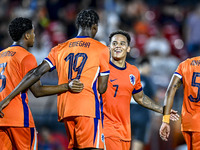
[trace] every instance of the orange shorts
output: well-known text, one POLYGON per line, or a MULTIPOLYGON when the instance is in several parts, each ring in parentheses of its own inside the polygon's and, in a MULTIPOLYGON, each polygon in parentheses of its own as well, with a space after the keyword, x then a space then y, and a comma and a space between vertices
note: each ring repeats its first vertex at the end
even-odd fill
POLYGON ((102 125, 101 120, 94 118, 82 116, 79 116, 75 117, 68 117, 64 119, 64 122, 67 134, 69 140, 69 144, 68 148, 80 148, 78 149, 85 148, 96 148, 103 149, 103 139, 104 137, 102 131, 102 125))
POLYGON ((117 137, 105 137, 105 144, 106 150, 130 150, 131 142, 132 141, 124 141, 117 137))
POLYGON ((182 133, 186 142, 188 150, 200 150, 200 132, 193 132, 187 131, 183 131, 182 133))
POLYGON ((37 133, 35 128, 31 128, 17 127, 0 127, 0 150, 12 150, 12 148, 14 148, 18 150, 37 150, 37 133))

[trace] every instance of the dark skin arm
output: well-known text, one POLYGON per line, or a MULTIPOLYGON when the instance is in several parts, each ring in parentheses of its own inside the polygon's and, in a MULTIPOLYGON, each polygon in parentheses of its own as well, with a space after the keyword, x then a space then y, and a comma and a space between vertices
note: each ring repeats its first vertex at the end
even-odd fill
MULTIPOLYGON (((163 110, 164 112, 163 108, 165 108, 157 104, 151 99, 146 95, 145 95, 143 91, 142 91, 140 92, 139 92, 135 94, 133 94, 133 97, 136 102, 142 106, 146 108, 162 114, 163 114, 163 110)), ((178 120, 179 119, 179 115, 178 115, 176 110, 175 112, 172 108, 169 113, 170 115, 170 119, 174 121, 178 120)))
POLYGON ((165 101, 164 99, 165 103, 165 106, 164 115, 166 115, 170 114, 170 111, 173 105, 174 97, 176 93, 177 89, 178 90, 182 83, 180 78, 176 76, 173 76, 169 85, 167 91, 165 95, 165 101))
POLYGON ((136 102, 144 107, 157 112, 162 114, 163 112, 163 107, 162 107, 157 104, 147 96, 145 95, 143 91, 141 91, 135 94, 133 94, 133 97, 136 102))
MULTIPOLYGON (((167 90, 166 94, 165 95, 165 109, 163 114, 165 115, 169 115, 170 113, 170 111, 173 105, 174 97, 176 93, 177 89, 178 90, 182 83, 180 78, 174 75, 172 78, 167 90)), ((160 137, 165 141, 167 141, 170 133, 170 125, 167 123, 163 122, 160 128, 160 137)))
POLYGON ((102 94, 106 92, 107 88, 107 86, 109 75, 105 75, 107 76, 99 76, 98 79, 98 90, 100 94, 102 94))
POLYGON ((49 64, 45 61, 43 61, 39 66, 33 69, 26 74, 22 80, 17 86, 5 99, 0 102, 0 113, 1 111, 0 117, 3 117, 2 110, 4 108, 8 105, 13 98, 21 92, 25 90, 30 87, 30 89, 35 96, 37 97, 51 95, 60 93, 68 91, 78 93, 76 92, 81 92, 83 88, 83 84, 78 80, 76 79, 71 81, 71 82, 64 84, 53 86, 41 86, 40 81, 38 81, 43 74, 50 70, 49 64))

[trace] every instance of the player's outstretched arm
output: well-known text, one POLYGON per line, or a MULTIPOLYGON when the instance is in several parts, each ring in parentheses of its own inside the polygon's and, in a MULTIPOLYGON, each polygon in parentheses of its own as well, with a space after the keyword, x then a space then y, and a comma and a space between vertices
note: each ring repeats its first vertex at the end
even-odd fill
POLYGON ((30 87, 30 89, 34 96, 37 97, 47 96, 61 93, 69 91, 73 93, 78 93, 82 91, 84 87, 83 83, 79 82, 81 81, 77 79, 73 79, 75 80, 72 80, 68 83, 61 84, 59 85, 54 85, 50 86, 52 85, 45 86, 41 85, 40 81, 37 82, 30 87))
POLYGON ((78 79, 75 79, 68 83, 60 84, 62 85, 48 86, 42 86, 40 82, 41 81, 38 81, 43 74, 50 70, 49 64, 45 61, 43 61, 39 66, 33 69, 26 74, 22 80, 18 85, 4 100, 0 102, 0 117, 3 117, 2 109, 8 105, 13 98, 21 92, 25 90, 30 87, 30 89, 34 95, 34 96, 38 97, 51 95, 60 93, 68 91, 75 93, 81 92, 84 86, 83 85, 78 79))
MULTIPOLYGON (((43 61, 39 66, 33 69, 26 74, 22 80, 17 86, 5 99, 0 102, 0 113, 2 109, 8 105, 13 98, 21 92, 25 90, 39 80, 41 76, 45 73, 50 70, 50 68, 47 62, 43 61)), ((0 118, 2 114, 1 112, 0 116, 0 118)))
POLYGON ((133 94, 133 97, 136 102, 144 107, 157 112, 159 113, 163 113, 163 107, 157 104, 147 96, 144 94, 143 90, 135 94, 133 94))
MULTIPOLYGON (((151 99, 146 95, 142 92, 144 91, 141 91, 135 94, 133 94, 133 97, 137 103, 146 108, 162 114, 163 114, 164 107, 161 106, 157 104, 151 99)), ((172 121, 176 121, 179 120, 179 116, 175 110, 171 109, 170 112, 170 118, 172 121)))
POLYGON ((165 141, 167 141, 170 133, 170 127, 169 122, 170 112, 173 105, 174 97, 176 92, 179 88, 182 83, 180 78, 174 75, 173 76, 169 85, 167 91, 165 95, 164 106, 165 104, 164 109, 165 107, 163 114, 163 120, 162 124, 160 128, 160 137, 165 141))

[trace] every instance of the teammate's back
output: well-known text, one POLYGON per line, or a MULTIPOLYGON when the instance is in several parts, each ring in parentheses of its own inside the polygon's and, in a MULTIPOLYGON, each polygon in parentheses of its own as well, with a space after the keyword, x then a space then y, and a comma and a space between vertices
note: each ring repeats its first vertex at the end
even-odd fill
POLYGON ((195 120, 200 117, 200 102, 199 104, 200 98, 200 57, 193 57, 195 58, 188 59, 184 61, 179 65, 177 70, 176 70, 175 74, 181 78, 183 84, 184 90, 184 96, 182 112, 182 118, 183 116, 182 123, 182 129, 185 130, 196 131, 200 131, 200 123, 199 123, 195 120))
MULTIPOLYGON (((19 83, 28 71, 32 69, 37 66, 36 60, 34 56, 22 47, 17 45, 12 45, 12 46, 0 52, 0 62, 1 76, 2 82, 0 90, 0 99, 2 100, 9 94, 10 94, 13 90, 19 83)), ((28 98, 27 93, 21 93, 21 95, 17 95, 14 99, 16 100, 11 101, 10 105, 5 108, 4 113, 6 114, 4 118, 0 119, 0 125, 3 126, 22 126, 20 127, 26 126, 35 127, 34 123, 30 110, 28 107, 27 102, 28 104, 28 98), (26 107, 28 109, 23 109, 26 107)))
POLYGON ((54 48, 53 48, 51 52, 46 60, 50 60, 53 65, 52 68, 56 66, 58 72, 59 80, 59 84, 66 83, 74 79, 79 79, 84 84, 84 88, 82 92, 77 94, 71 93, 69 92, 58 95, 58 101, 59 119, 63 119, 64 117, 81 115, 85 116, 98 117, 99 119, 99 95, 97 91, 98 86, 97 81, 99 74, 108 74, 107 69, 109 57, 108 48, 101 43, 89 37, 85 36, 77 36, 77 37, 67 41, 67 42, 60 44, 54 48), (67 105, 69 107, 63 107, 67 105))

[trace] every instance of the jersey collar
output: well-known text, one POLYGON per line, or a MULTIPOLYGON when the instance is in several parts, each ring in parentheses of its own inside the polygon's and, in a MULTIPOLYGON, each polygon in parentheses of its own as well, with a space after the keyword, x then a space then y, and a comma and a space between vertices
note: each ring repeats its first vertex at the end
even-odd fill
POLYGON ((76 38, 89 38, 89 36, 76 36, 76 38))
POLYGON ((12 45, 9 47, 13 47, 18 46, 23 47, 20 45, 12 45))
POLYGON ((126 61, 125 63, 125 67, 119 67, 115 65, 115 64, 110 61, 108 62, 114 67, 119 70, 125 70, 126 68, 126 61))

